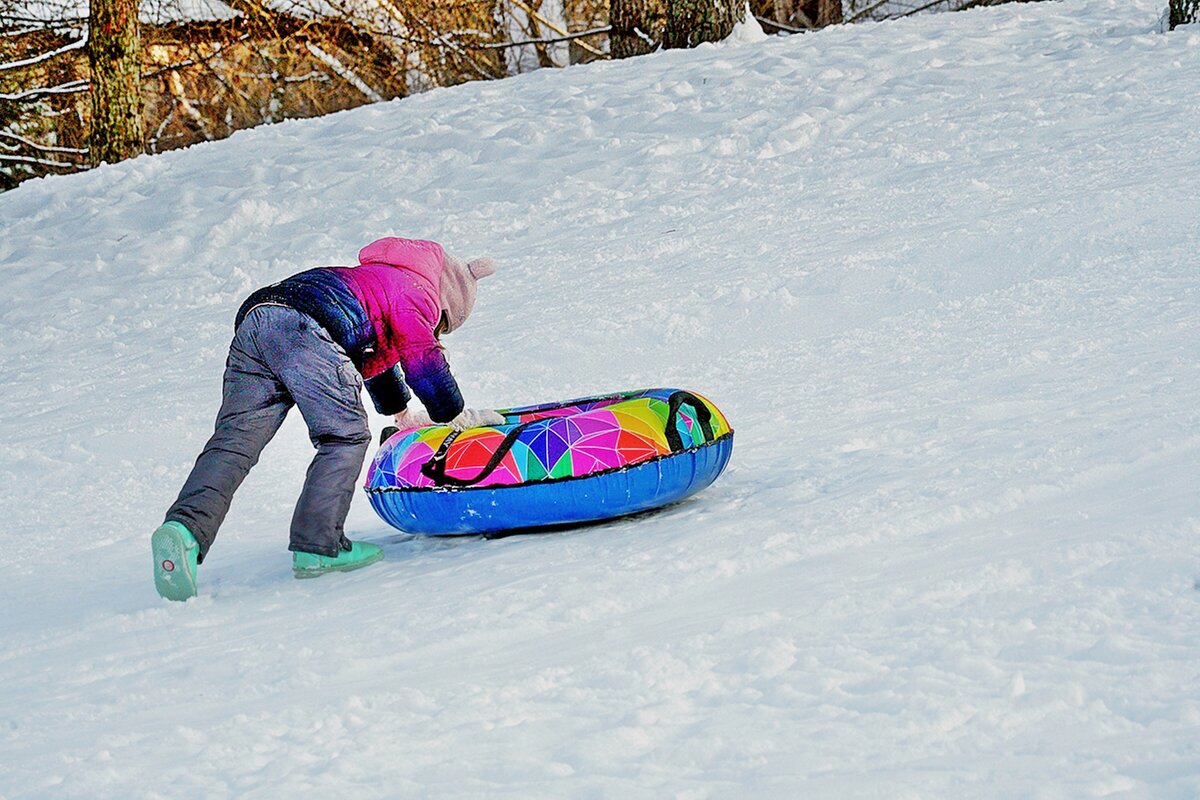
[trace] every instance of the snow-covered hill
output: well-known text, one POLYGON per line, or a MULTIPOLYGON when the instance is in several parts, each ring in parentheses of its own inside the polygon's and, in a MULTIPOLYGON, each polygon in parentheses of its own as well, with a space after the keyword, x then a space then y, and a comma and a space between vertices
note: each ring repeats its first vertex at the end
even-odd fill
POLYGON ((1158 6, 1144 1, 1071 0, 852 27, 462 86, 63 178, 34 181, 0 197, 0 371, 0 797, 478 797, 501 798, 1194 797, 1200 794, 1200 192, 1200 30, 1157 34, 1158 6), (210 430, 235 308, 250 289, 312 265, 350 262, 361 244, 385 233, 436 238, 456 252, 499 260, 471 322, 447 342, 470 405, 501 406, 649 385, 683 385, 713 397, 738 429, 732 469, 706 493, 660 514, 581 531, 496 541, 411 539, 384 526, 360 496, 347 527, 386 548, 387 561, 364 572, 299 583, 291 578, 285 528, 311 451, 299 418, 290 419, 240 493, 191 603, 171 605, 154 595, 147 541, 210 430))

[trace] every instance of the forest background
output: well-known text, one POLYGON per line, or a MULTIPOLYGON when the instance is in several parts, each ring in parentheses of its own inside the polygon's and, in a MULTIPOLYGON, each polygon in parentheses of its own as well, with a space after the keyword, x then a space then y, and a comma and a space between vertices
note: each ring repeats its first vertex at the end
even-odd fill
MULTIPOLYGON (((1006 0, 755 0, 742 4, 740 0, 142 0, 0 0, 0 192, 33 177, 78 171, 103 163, 224 138, 236 131, 288 119, 312 117, 471 80, 487 80, 607 58, 622 58, 723 39, 741 22, 760 26, 767 33, 790 35, 828 26, 992 5, 1006 0)), ((1195 21, 1200 0, 1172 0, 1164 16, 1170 27, 1195 21)))

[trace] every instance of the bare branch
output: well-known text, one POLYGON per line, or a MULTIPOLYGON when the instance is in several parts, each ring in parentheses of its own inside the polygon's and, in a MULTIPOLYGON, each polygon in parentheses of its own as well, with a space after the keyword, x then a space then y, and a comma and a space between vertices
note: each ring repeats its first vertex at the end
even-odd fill
POLYGON ((385 98, 362 80, 361 78, 334 56, 310 41, 305 41, 304 45, 309 52, 332 69, 340 77, 359 91, 366 97, 374 102, 382 102, 385 98))
MULTIPOLYGON (((537 10, 531 7, 521 0, 511 0, 511 2, 531 17, 555 32, 564 35, 569 35, 568 31, 563 29, 553 22, 549 20, 537 10)), ((600 56, 604 55, 603 51, 580 41, 579 46, 595 55, 600 56)))
POLYGON ((8 131, 0 131, 0 137, 16 141, 29 147, 44 152, 87 155, 88 149, 68 148, 56 147, 43 145, 8 131))
POLYGON ((475 44, 465 43, 460 46, 468 49, 484 50, 495 49, 505 49, 529 45, 559 43, 599 34, 605 34, 611 32, 611 26, 603 27, 552 38, 531 39, 522 41, 486 44, 475 44))
POLYGON ((11 155, 0 153, 0 162, 12 162, 33 164, 74 171, 79 170, 82 166, 75 164, 44 159, 15 155, 11 155))
MULTIPOLYGON (((14 94, 0 94, 0 100, 16 102, 31 101, 38 99, 44 96, 79 93, 88 91, 90 87, 90 81, 86 79, 79 79, 53 87, 32 89, 14 94)), ((159 68, 142 75, 142 80, 154 78, 163 74, 195 66, 207 65, 208 62, 220 55, 222 51, 233 44, 244 41, 249 38, 249 34, 244 34, 233 42, 226 43, 217 48, 209 55, 204 57, 189 59, 159 68)))
POLYGON ((83 47, 87 44, 88 36, 86 31, 83 38, 50 52, 18 61, 0 64, 0 71, 5 71, 29 66, 49 60, 63 54, 83 47))
POLYGON ((886 4, 893 0, 878 0, 869 6, 857 12, 845 22, 850 23, 857 22, 886 4))
MULTIPOLYGON (((457 41, 453 34, 443 34, 434 40, 405 35, 370 27, 361 28, 365 33, 417 45, 436 47, 448 46, 451 41, 455 41, 454 48, 462 50, 502 50, 530 45, 560 43, 590 36, 610 33, 612 29, 610 25, 585 31, 577 32, 558 37, 522 40, 520 41, 493 43, 478 43, 457 41)), ((600 55, 608 56, 601 51, 600 55)))
POLYGON ((654 49, 658 48, 659 43, 654 40, 650 35, 643 31, 638 27, 633 28, 633 34, 643 41, 646 45, 654 49))
POLYGON ((90 81, 81 79, 53 87, 32 89, 14 94, 6 94, 0 93, 0 100, 11 101, 30 101, 45 96, 77 93, 88 91, 90 81))
POLYGON ((20 24, 32 26, 35 30, 48 30, 56 32, 80 32, 80 36, 87 28, 87 17, 66 17, 50 20, 34 17, 28 17, 16 15, 9 15, 4 18, 8 24, 20 24))
POLYGON ((285 83, 303 83, 312 81, 327 82, 331 80, 330 76, 326 73, 318 70, 310 70, 307 74, 295 76, 285 75, 281 77, 275 74, 249 72, 245 71, 239 71, 233 74, 237 77, 245 79, 250 79, 266 81, 271 80, 281 80, 285 83))
POLYGON ((23 36, 31 33, 35 33, 44 30, 44 28, 39 26, 40 27, 30 27, 13 30, 0 31, 0 38, 9 38, 23 36))
POLYGON ((493 74, 483 67, 471 54, 467 52, 450 37, 438 34, 428 23, 418 17, 415 22, 429 33, 433 34, 435 40, 429 44, 436 46, 444 46, 462 56, 481 77, 494 80, 501 76, 493 74))
POLYGON ((996 5, 998 0, 970 0, 963 5, 950 10, 963 11, 978 7, 996 5))
POLYGON ((904 13, 897 16, 896 18, 903 18, 911 16, 934 7, 943 3, 949 3, 951 0, 933 0, 933 1, 912 9, 904 13))
POLYGON ((173 98, 172 106, 169 112, 165 116, 152 136, 148 143, 152 153, 158 153, 158 143, 164 130, 173 119, 177 109, 177 102, 173 98))
MULTIPOLYGON (((765 24, 777 29, 791 33, 805 33, 813 27, 802 28, 798 28, 784 24, 768 18, 756 15, 755 19, 761 23, 765 24)), ((803 21, 808 21, 806 16, 803 21)), ((883 0, 884 3, 890 0, 883 0)))
POLYGON ((224 43, 217 47, 208 55, 188 59, 161 67, 147 73, 143 73, 141 77, 143 81, 157 77, 165 73, 179 70, 194 66, 205 65, 218 56, 226 49, 231 46, 245 41, 249 38, 249 34, 243 34, 233 41, 224 43))

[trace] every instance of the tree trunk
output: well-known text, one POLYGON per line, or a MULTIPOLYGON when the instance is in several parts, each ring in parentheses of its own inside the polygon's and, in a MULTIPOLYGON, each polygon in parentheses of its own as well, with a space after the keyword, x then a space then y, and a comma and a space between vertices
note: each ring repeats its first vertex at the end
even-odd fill
POLYGON ((610 0, 610 53, 613 58, 622 58, 649 53, 660 43, 665 23, 664 4, 669 4, 675 0, 610 0))
POLYGON ((816 27, 820 28, 835 24, 841 24, 844 20, 842 6, 842 0, 813 0, 803 5, 816 27))
MULTIPOLYGON (((608 23, 608 4, 602 0, 563 0, 563 13, 568 32, 575 33, 602 27, 608 23)), ((569 43, 569 63, 573 64, 591 61, 596 57, 592 50, 584 46, 582 41, 574 40, 569 43)), ((588 45, 595 45, 595 40, 590 36, 588 45)))
POLYGON ((1169 25, 1172 30, 1178 26, 1200 22, 1200 0, 1170 0, 1170 14, 1169 25))
POLYGON ((787 29, 815 29, 844 22, 843 0, 754 0, 751 8, 768 20, 779 23, 787 29))
POLYGON ((664 48, 682 48, 693 47, 703 42, 721 41, 730 34, 735 24, 743 20, 745 9, 745 0, 668 0, 667 23, 663 41, 664 48))
POLYGON ((140 70, 140 38, 137 0, 90 0, 88 58, 91 71, 91 118, 89 140, 89 155, 94 166, 104 162, 114 163, 143 153, 144 141, 141 123, 140 70))

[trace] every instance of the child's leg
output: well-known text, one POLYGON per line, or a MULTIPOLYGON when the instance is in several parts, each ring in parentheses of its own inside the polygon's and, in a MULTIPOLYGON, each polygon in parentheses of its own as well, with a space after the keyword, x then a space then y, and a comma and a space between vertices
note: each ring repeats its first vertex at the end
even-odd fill
POLYGON ((304 486, 292 519, 290 550, 330 556, 338 556, 345 521, 370 440, 366 414, 361 401, 362 378, 342 348, 333 342, 328 333, 308 317, 296 314, 298 327, 292 339, 288 357, 272 365, 306 420, 311 441, 318 450, 309 467, 304 486))
POLYGON ((251 315, 240 326, 231 346, 224 376, 222 402, 213 434, 205 446, 174 504, 167 513, 166 521, 174 520, 184 524, 200 544, 199 560, 203 561, 229 509, 233 494, 256 463, 263 449, 278 430, 293 402, 286 389, 261 359, 255 335, 260 320, 251 315))

